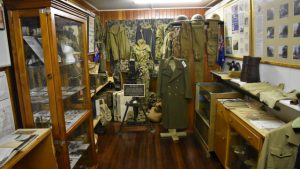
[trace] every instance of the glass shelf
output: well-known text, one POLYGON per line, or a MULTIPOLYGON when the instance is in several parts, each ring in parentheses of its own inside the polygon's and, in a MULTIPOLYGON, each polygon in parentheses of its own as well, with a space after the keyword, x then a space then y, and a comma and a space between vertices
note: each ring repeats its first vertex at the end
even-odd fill
POLYGON ((76 130, 69 138, 67 142, 68 144, 69 153, 70 161, 70 165, 72 169, 86 168, 90 168, 92 166, 91 155, 89 152, 92 146, 91 142, 88 138, 87 131, 88 124, 89 123, 85 122, 79 126, 76 130))
POLYGON ((84 116, 87 111, 88 113, 88 110, 70 110, 66 111, 64 115, 65 119, 66 128, 67 132, 71 127, 73 127, 76 122, 83 116, 84 116))
MULTIPOLYGON (((35 88, 31 90, 30 89, 31 102, 34 104, 42 103, 44 104, 48 104, 49 102, 47 88, 45 87, 43 88, 35 88)), ((71 87, 62 87, 62 97, 63 99, 67 99, 79 92, 80 92, 86 88, 85 86, 79 86, 73 87, 69 86, 71 87)))

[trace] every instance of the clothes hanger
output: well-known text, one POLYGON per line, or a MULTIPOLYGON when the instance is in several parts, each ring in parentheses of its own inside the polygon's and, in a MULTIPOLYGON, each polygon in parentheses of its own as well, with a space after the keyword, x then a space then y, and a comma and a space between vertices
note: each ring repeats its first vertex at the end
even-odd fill
POLYGON ((292 124, 292 128, 295 129, 300 129, 300 117, 296 118, 295 120, 293 120, 292 124))

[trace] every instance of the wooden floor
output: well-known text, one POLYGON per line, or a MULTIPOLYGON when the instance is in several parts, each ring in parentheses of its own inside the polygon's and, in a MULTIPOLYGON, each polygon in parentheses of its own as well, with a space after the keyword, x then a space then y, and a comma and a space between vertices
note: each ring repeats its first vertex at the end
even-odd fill
POLYGON ((98 155, 99 165, 99 169, 222 169, 219 162, 214 159, 206 158, 195 138, 191 135, 181 139, 177 142, 173 143, 172 139, 163 139, 159 137, 159 132, 163 132, 159 125, 154 126, 155 132, 151 131, 127 132, 117 133, 118 128, 119 128, 117 124, 112 124, 109 128, 108 132, 100 138, 98 155))

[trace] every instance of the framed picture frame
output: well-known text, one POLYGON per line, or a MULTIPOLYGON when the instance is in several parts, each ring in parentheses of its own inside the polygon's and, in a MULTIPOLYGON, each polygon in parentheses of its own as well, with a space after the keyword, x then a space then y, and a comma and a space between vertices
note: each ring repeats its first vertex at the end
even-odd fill
POLYGON ((239 58, 240 59, 244 57, 242 56, 246 56, 251 55, 252 48, 251 43, 251 10, 250 12, 251 6, 251 0, 233 0, 224 6, 223 12, 224 20, 225 54, 225 55, 229 57, 239 58))
POLYGON ((266 1, 258 0, 253 0, 252 10, 253 22, 253 37, 254 55, 262 58, 263 63, 285 67, 295 68, 300 69, 300 42, 299 44, 300 36, 300 0, 288 0, 282 1, 270 0, 266 1))
POLYGON ((2 4, 0 4, 0 30, 4 30, 5 28, 5 24, 4 11, 2 4))

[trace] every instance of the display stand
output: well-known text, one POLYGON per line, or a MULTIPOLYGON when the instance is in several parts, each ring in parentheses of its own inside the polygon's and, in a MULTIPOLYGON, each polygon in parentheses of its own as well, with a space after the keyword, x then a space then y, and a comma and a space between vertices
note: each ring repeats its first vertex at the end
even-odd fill
POLYGON ((176 129, 168 129, 169 132, 167 133, 160 133, 160 137, 164 138, 171 137, 172 137, 173 142, 174 141, 178 141, 179 139, 179 137, 185 137, 187 136, 187 132, 177 132, 176 129))
POLYGON ((149 123, 148 117, 147 116, 143 108, 143 104, 141 103, 139 98, 135 97, 133 97, 133 98, 130 102, 126 102, 126 109, 124 115, 122 119, 122 121, 119 131, 120 133, 122 129, 123 128, 125 119, 127 115, 129 107, 133 107, 134 113, 134 122, 131 124, 136 125, 141 124, 136 121, 139 111, 140 113, 139 109, 141 109, 146 119, 146 124, 149 123))
MULTIPOLYGON (((143 107, 145 105, 141 102, 141 98, 144 98, 145 96, 145 85, 143 84, 124 84, 123 88, 124 90, 124 96, 131 96, 132 98, 132 100, 128 102, 125 103, 126 107, 126 109, 124 115, 122 119, 121 125, 119 131, 120 133, 123 127, 124 123, 124 122, 128 112, 129 107, 133 107, 134 115, 134 119, 133 123, 129 123, 132 125, 138 125, 142 124, 136 121, 138 120, 136 120, 141 109, 145 117, 146 121, 145 121, 147 125, 150 122, 143 107)), ((141 123, 144 124, 146 124, 145 123, 141 123)), ((128 122, 127 124, 129 124, 128 122)))

